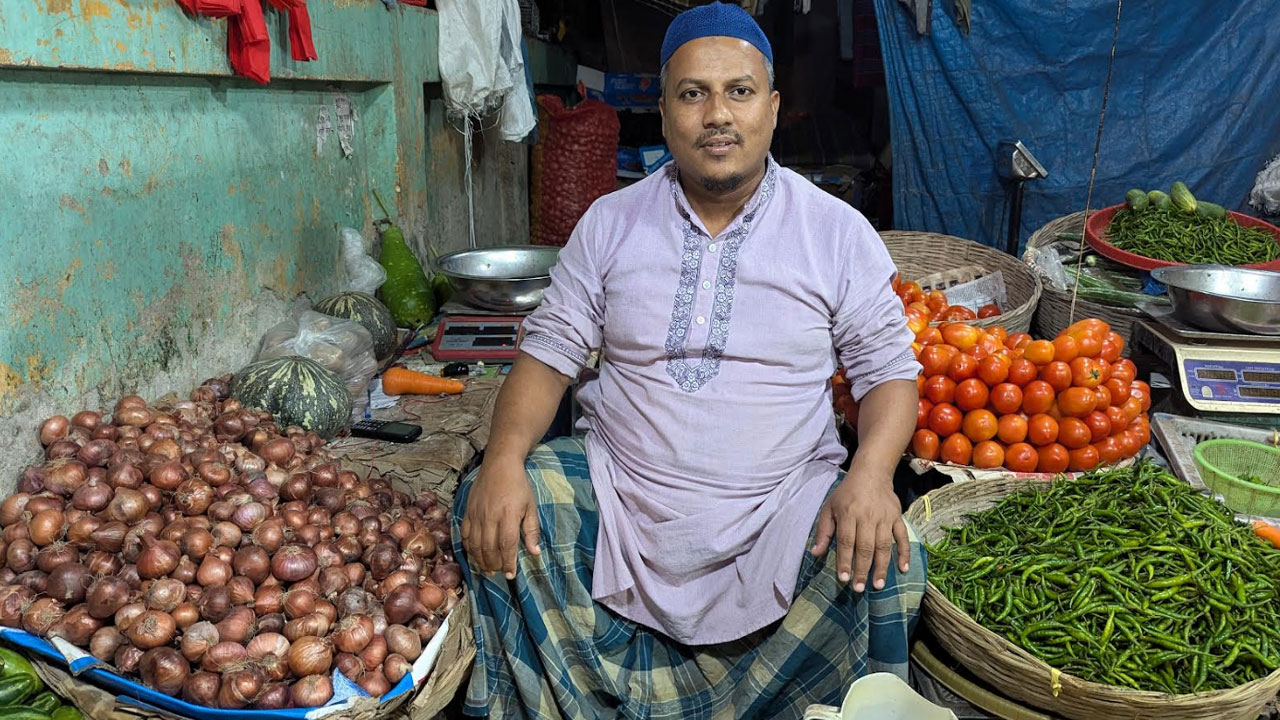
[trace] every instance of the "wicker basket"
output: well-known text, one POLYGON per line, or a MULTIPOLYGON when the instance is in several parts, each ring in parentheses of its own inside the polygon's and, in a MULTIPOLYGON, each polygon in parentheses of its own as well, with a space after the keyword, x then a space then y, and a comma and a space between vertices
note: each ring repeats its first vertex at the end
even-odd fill
MULTIPOLYGON (((1123 356, 1129 356, 1132 324, 1143 315, 1135 309, 1117 308, 1083 299, 1077 299, 1074 317, 1071 312, 1071 293, 1049 285, 1044 285, 1038 309, 1035 314, 1034 324, 1038 337, 1052 338, 1076 320, 1089 317, 1095 317, 1106 321, 1114 331, 1126 340, 1123 356)), ((1027 250, 1043 247, 1059 240, 1059 234, 1082 234, 1085 226, 1085 213, 1081 211, 1052 220, 1032 234, 1027 244, 1027 250)))
MULTIPOLYGON (((1093 683, 1056 670, 1009 641, 976 623, 931 583, 927 587, 924 602, 924 621, 943 648, 973 673, 1002 694, 1073 720, 1098 720, 1102 718, 1123 718, 1127 720, 1255 720, 1269 700, 1280 690, 1280 671, 1238 687, 1195 694, 1171 695, 1093 683)), ((951 484, 934 491, 912 505, 905 516, 925 544, 940 541, 946 528, 964 524, 968 516, 997 504, 1005 496, 1052 482, 1026 479, 1007 479, 978 483, 951 484)))
POLYGON ((1029 332, 1034 312, 1041 296, 1042 286, 1040 279, 1025 263, 1010 255, 978 243, 949 235, 911 231, 888 231, 879 233, 900 274, 905 279, 915 279, 973 266, 994 272, 1001 271, 1006 287, 1009 306, 1013 308, 996 317, 975 320, 968 323, 980 327, 1004 326, 1009 333, 1029 332))

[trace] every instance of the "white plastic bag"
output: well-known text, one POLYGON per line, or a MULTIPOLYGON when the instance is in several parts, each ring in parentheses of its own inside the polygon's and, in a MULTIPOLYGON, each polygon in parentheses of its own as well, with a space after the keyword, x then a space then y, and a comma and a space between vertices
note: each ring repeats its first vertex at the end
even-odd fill
POLYGON ((1280 215, 1280 155, 1278 155, 1258 174, 1255 185, 1250 194, 1250 204, 1255 208, 1270 215, 1280 215))
POLYGON ((1060 290, 1068 289, 1066 272, 1057 252, 1051 244, 1043 248, 1036 248, 1028 249, 1024 255, 1024 261, 1031 265, 1034 270, 1038 272, 1044 282, 1060 290))
POLYGON ((343 264, 346 272, 348 290, 373 295, 380 286, 385 282, 386 274, 385 268, 365 252, 364 240, 359 231, 352 228, 343 228, 340 234, 341 239, 343 264))
POLYGON ((262 338, 256 360, 264 360, 295 355, 306 357, 317 362, 340 377, 351 394, 354 418, 362 417, 368 401, 367 386, 377 371, 372 338, 367 329, 356 322, 308 310, 300 313, 297 317, 283 321, 266 332, 262 338))
POLYGON ((502 107, 501 128, 503 139, 519 142, 532 131, 537 120, 525 83, 520 9, 517 0, 436 0, 439 23, 439 67, 448 109, 456 115, 480 117, 502 107))

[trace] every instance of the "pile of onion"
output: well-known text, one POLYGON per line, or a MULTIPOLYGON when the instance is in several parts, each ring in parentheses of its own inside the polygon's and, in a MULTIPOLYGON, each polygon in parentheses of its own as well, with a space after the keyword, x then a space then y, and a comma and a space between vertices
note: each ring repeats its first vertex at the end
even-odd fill
POLYGON ((71 642, 157 690, 209 707, 269 709, 322 706, 333 697, 331 675, 335 668, 377 698, 401 681, 462 594, 461 575, 450 548, 448 510, 430 491, 411 498, 377 475, 365 478, 341 469, 316 435, 295 427, 279 428, 269 413, 246 408, 228 396, 230 377, 208 379, 185 401, 154 407, 137 396, 124 396, 109 414, 90 410, 46 419, 38 429, 46 460, 22 472, 16 492, 0 503, 0 624, 71 642))

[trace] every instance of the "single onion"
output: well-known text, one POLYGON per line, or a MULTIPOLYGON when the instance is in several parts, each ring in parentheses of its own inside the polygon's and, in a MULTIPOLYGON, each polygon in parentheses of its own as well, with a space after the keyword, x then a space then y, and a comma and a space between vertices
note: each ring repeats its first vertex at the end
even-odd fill
POLYGON ((296 582, 311 576, 317 570, 317 561, 315 552, 308 547, 300 545, 286 545, 273 557, 271 567, 273 576, 284 582, 296 582))
POLYGON ((232 563, 232 567, 236 573, 249 579, 255 584, 260 584, 271 575, 271 558, 267 550, 261 547, 253 545, 246 545, 239 548, 236 552, 232 563))
POLYGON ((149 609, 167 612, 171 612, 186 599, 186 587, 184 583, 176 579, 170 578, 161 578, 152 583, 146 593, 145 603, 149 609))
POLYGON ((244 576, 235 576, 226 584, 229 594, 229 598, 233 606, 243 605, 247 605, 253 602, 255 591, 255 586, 252 580, 244 576))
POLYGON ((123 632, 126 632, 132 625, 146 610, 145 604, 139 602, 130 602, 120 607, 113 616, 113 622, 115 626, 123 632))
POLYGON ((111 662, 119 648, 128 642, 126 637, 116 628, 112 626, 105 626, 98 629, 91 638, 89 644, 90 654, 97 658, 106 662, 111 662))
POLYGON ((82 647, 87 647, 92 637, 102 626, 102 622, 89 614, 85 605, 81 604, 72 608, 64 615, 62 619, 49 630, 48 637, 59 637, 74 645, 82 647))
POLYGON ((117 649, 113 664, 120 671, 126 673, 131 673, 136 671, 144 651, 130 644, 124 644, 117 649))
POLYGON ((59 541, 40 549, 36 555, 36 565, 39 570, 48 573, 61 566, 79 561, 79 553, 72 547, 66 543, 59 541))
POLYGON ((28 605, 22 614, 22 626, 27 632, 44 637, 54 625, 61 621, 66 612, 64 606, 55 599, 44 597, 35 600, 28 605))
POLYGON ((164 694, 176 696, 185 686, 191 671, 188 661, 172 647, 157 647, 146 651, 141 658, 139 665, 140 673, 145 684, 164 694))
MULTIPOLYGON (((252 706, 258 709, 271 710, 286 709, 292 707, 291 692, 288 684, 279 682, 267 683, 252 706)), ((268 679, 271 673, 267 672, 268 679)))
POLYGON ((154 610, 146 610, 126 629, 126 634, 134 645, 145 650, 168 644, 176 630, 176 624, 172 616, 167 613, 154 610))
POLYGON ((333 696, 332 682, 328 674, 317 674, 303 677, 294 684, 291 689, 291 697, 293 706, 302 708, 323 706, 331 700, 333 696))
POLYGON ((281 633, 285 627, 286 621, 283 613, 276 613, 265 614, 258 618, 258 628, 260 633, 265 633, 270 632, 281 633))
POLYGON ((384 601, 383 608, 389 622, 393 624, 405 624, 418 615, 428 616, 432 613, 419 601, 416 588, 408 584, 398 587, 388 594, 384 601))
POLYGON ((54 568, 50 573, 46 593, 51 597, 67 606, 78 604, 84 600, 91 580, 88 568, 78 563, 70 562, 54 568))
POLYGON ((366 647, 373 635, 373 627, 371 619, 364 615, 350 615, 340 621, 334 629, 331 638, 334 646, 339 652, 358 653, 366 647))
POLYGON ((422 650, 422 640, 417 632, 403 625, 393 624, 387 628, 384 634, 389 652, 400 655, 411 661, 416 660, 422 650))
POLYGON ((399 683, 402 678, 412 670, 412 664, 405 658, 396 654, 390 654, 386 659, 383 666, 386 677, 388 681, 393 686, 399 683))
POLYGON ((140 577, 146 579, 152 579, 164 577, 175 569, 181 556, 181 552, 176 543, 170 541, 155 539, 149 536, 145 536, 142 541, 143 549, 139 555, 136 563, 140 577))
POLYGON ((110 519, 123 523, 132 523, 138 521, 148 512, 149 504, 148 500, 140 491, 129 488, 119 487, 105 512, 110 519))
POLYGON ((174 505, 186 515, 202 515, 207 511, 214 498, 214 488, 203 480, 196 478, 191 478, 182 482, 177 488, 174 494, 174 505))
POLYGON ((46 447, 56 441, 66 437, 70 426, 70 421, 65 416, 59 415, 54 415, 43 421, 39 429, 39 438, 42 445, 46 447))
POLYGON ((66 522, 64 512, 60 509, 47 509, 36 513, 27 523, 29 538, 35 545, 43 547, 60 539, 64 534, 66 522))
MULTIPOLYGON (((113 520, 103 524, 89 535, 97 550, 109 553, 119 553, 123 548, 124 538, 130 528, 123 522, 113 520)), ((121 493, 117 492, 116 498, 120 498, 121 493)))
POLYGON ((264 585, 258 587, 254 592, 253 607, 256 613, 267 614, 277 613, 283 611, 284 589, 277 585, 264 585))
POLYGON ((288 621, 285 625, 282 632, 286 638, 295 643, 301 638, 309 636, 323 637, 327 635, 331 624, 326 617, 318 613, 313 613, 304 617, 288 621))
POLYGON ((210 552, 205 555, 196 575, 196 582, 205 587, 224 585, 232 576, 232 566, 210 552))
POLYGON ((192 662, 199 662, 208 650, 220 642, 220 635, 215 625, 207 621, 200 621, 189 627, 183 634, 180 641, 181 652, 186 659, 192 662))
POLYGON ((193 704, 205 707, 217 707, 217 697, 221 682, 221 676, 212 672, 201 671, 193 674, 184 687, 182 695, 183 699, 193 704))
POLYGON ((388 692, 391 686, 383 672, 376 667, 375 669, 366 671, 357 682, 372 698, 380 698, 388 692))
POLYGON ((225 709, 237 709, 242 708, 257 700, 263 689, 266 682, 265 674, 262 669, 254 664, 248 664, 242 667, 225 670, 222 676, 222 681, 218 695, 218 707, 225 709))
POLYGON ((21 626, 22 612, 35 596, 35 592, 29 588, 21 585, 7 585, 0 589, 0 626, 16 628, 21 626))
POLYGON ((285 593, 283 606, 286 616, 292 620, 313 613, 315 609, 316 597, 315 593, 304 589, 294 588, 285 593))
POLYGON ((221 641, 208 648, 201 661, 202 669, 214 672, 222 672, 247 660, 248 656, 245 647, 237 642, 221 641))
POLYGON ((215 546, 219 546, 233 548, 238 547, 242 538, 242 532, 239 527, 230 522, 224 521, 219 521, 210 528, 211 532, 214 538, 214 542, 215 546))
POLYGON ((130 595, 130 589, 127 582, 117 577, 105 576, 97 579, 89 587, 86 596, 86 602, 90 615, 96 618, 105 619, 114 615, 127 603, 130 595))
POLYGON ((184 602, 173 609, 170 614, 173 616, 178 629, 184 631, 200 620, 200 614, 198 609, 194 602, 184 602))
POLYGON ((434 567, 431 575, 433 582, 445 589, 451 589, 458 588, 461 584, 462 578, 460 566, 452 562, 441 562, 434 567))
POLYGON ((230 594, 225 585, 212 585, 206 587, 196 602, 202 618, 214 622, 218 622, 225 618, 231 609, 230 594))
POLYGON ((256 631, 256 616, 253 610, 247 607, 234 607, 224 619, 216 624, 221 640, 243 644, 249 641, 256 631))
POLYGON ((368 644, 358 655, 362 662, 366 668, 376 668, 384 661, 388 653, 388 646, 384 635, 380 634, 374 634, 368 644))
POLYGON ((314 636, 304 636, 293 641, 288 653, 287 659, 291 670, 297 675, 302 677, 319 674, 327 674, 331 668, 333 656, 332 645, 328 639, 314 636))

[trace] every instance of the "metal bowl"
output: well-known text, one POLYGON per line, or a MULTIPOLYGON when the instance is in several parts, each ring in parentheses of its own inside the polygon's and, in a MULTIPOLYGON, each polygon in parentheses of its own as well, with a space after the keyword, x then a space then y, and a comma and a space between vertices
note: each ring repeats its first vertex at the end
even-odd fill
POLYGON ((1167 286, 1175 316, 1203 329, 1220 332, 1280 335, 1280 272, 1246 269, 1220 265, 1192 265, 1159 268, 1151 272, 1154 278, 1167 286))
POLYGON ((448 278, 454 290, 454 299, 464 303, 502 312, 520 312, 535 307, 542 301, 544 292, 550 283, 550 270, 556 263, 559 248, 527 245, 476 249, 453 252, 437 258, 433 267, 448 278))

